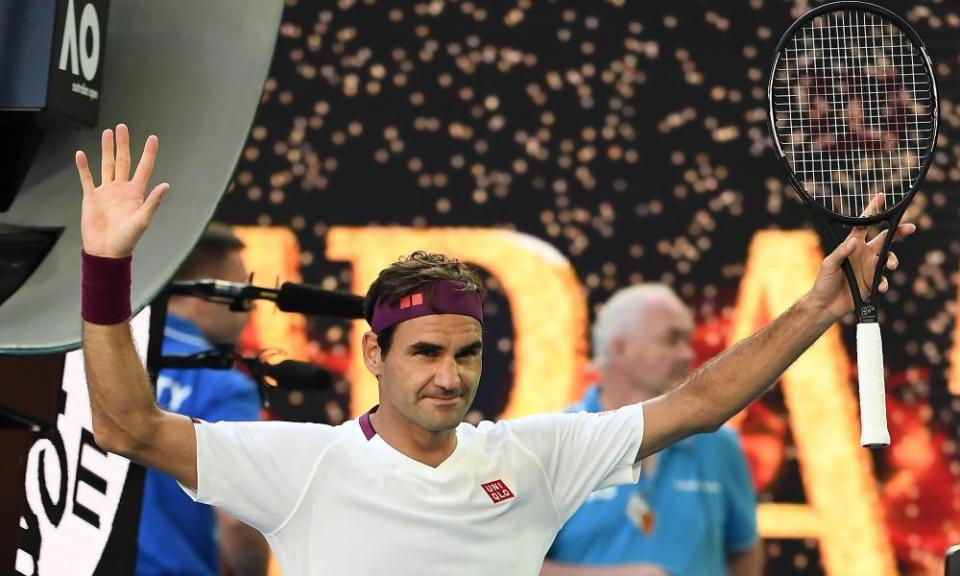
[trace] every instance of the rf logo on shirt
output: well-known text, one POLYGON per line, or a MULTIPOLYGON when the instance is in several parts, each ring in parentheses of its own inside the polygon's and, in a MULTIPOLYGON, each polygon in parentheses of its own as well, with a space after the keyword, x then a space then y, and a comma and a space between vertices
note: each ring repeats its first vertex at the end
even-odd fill
POLYGON ((482 484, 482 487, 490 498, 495 504, 499 503, 514 497, 513 493, 502 480, 499 479, 494 481, 482 484))

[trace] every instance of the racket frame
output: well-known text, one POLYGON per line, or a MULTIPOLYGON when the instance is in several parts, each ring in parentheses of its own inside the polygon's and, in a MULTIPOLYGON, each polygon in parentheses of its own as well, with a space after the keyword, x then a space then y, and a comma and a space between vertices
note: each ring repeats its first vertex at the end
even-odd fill
POLYGON ((835 248, 842 241, 834 231, 832 224, 837 223, 850 227, 858 227, 883 224, 888 232, 878 255, 877 269, 866 299, 861 295, 856 277, 848 259, 844 260, 842 267, 848 282, 857 312, 859 323, 877 323, 877 291, 894 233, 908 206, 924 178, 933 158, 939 130, 939 96, 932 64, 924 43, 915 30, 901 17, 888 9, 866 2, 854 0, 841 0, 821 5, 809 11, 795 21, 782 35, 775 49, 767 91, 768 111, 768 127, 777 156, 785 171, 789 181, 797 193, 814 213, 835 248), (797 177, 784 152, 777 132, 773 92, 777 69, 784 47, 793 39, 795 32, 817 17, 829 12, 851 10, 870 12, 888 20, 902 31, 913 43, 922 57, 930 76, 932 136, 918 175, 901 201, 871 216, 855 217, 837 214, 825 208, 810 195, 797 177))

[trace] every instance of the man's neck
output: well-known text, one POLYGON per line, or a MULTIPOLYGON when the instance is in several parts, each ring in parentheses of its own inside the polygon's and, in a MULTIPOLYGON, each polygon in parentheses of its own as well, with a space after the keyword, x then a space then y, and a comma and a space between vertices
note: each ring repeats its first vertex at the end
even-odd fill
POLYGON ((192 309, 189 303, 185 301, 185 298, 172 297, 168 302, 167 307, 167 311, 168 315, 172 315, 189 322, 194 323, 192 316, 192 309))
MULTIPOLYGON (((603 410, 614 410, 624 406, 644 402, 657 396, 656 394, 635 390, 626 379, 610 373, 601 374, 601 379, 598 385, 600 389, 599 402, 603 410)), ((648 477, 652 475, 656 466, 657 460, 656 454, 652 454, 643 460, 641 470, 643 475, 648 477)))
POLYGON ((635 389, 624 378, 612 373, 606 373, 601 376, 599 383, 601 393, 599 397, 601 407, 604 411, 609 410, 614 410, 624 406, 647 401, 655 397, 655 394, 635 389))
POLYGON ((452 454, 457 444, 456 430, 445 430, 436 432, 425 429, 417 425, 394 410, 386 409, 382 404, 377 411, 371 414, 370 419, 374 429, 383 439, 387 444, 408 457, 431 467, 437 467, 452 454))

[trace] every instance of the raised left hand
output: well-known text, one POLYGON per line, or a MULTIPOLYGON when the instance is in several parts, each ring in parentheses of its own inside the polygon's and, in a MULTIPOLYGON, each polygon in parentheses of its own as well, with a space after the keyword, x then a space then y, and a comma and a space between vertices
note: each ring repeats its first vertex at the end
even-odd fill
POLYGON ((122 257, 130 255, 155 213, 164 194, 170 187, 165 183, 159 184, 146 196, 145 191, 152 173, 159 144, 156 136, 148 136, 140 161, 132 178, 130 176, 131 161, 128 128, 123 124, 118 124, 115 131, 108 129, 103 132, 101 144, 101 178, 100 187, 95 185, 86 155, 81 151, 76 152, 75 160, 83 192, 81 216, 81 233, 83 249, 89 254, 97 256, 122 257), (114 150, 114 133, 116 137, 116 150, 114 150))

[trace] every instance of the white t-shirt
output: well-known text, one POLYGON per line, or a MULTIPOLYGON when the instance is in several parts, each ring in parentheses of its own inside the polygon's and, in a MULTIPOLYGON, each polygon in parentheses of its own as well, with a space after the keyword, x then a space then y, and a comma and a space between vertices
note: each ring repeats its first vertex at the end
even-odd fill
POLYGON ((534 576, 539 573, 543 558, 559 529, 594 489, 638 481, 639 464, 635 462, 643 434, 643 416, 640 404, 601 414, 588 413, 539 415, 510 421, 458 426, 455 452, 434 469, 395 450, 377 434, 368 439, 357 420, 338 426, 281 422, 231 422, 195 424, 198 452, 198 489, 192 498, 227 510, 265 534, 286 576, 311 575, 355 576, 374 575, 534 576))

